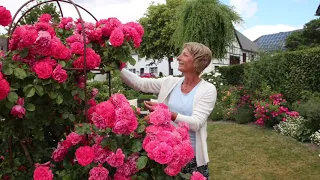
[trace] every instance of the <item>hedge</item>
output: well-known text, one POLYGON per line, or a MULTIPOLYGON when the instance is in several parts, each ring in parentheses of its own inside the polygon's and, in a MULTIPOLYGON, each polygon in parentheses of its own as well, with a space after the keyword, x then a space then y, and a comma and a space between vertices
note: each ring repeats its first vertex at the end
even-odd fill
POLYGON ((320 48, 314 48, 298 51, 285 52, 261 56, 260 60, 244 64, 228 66, 219 68, 219 70, 228 84, 233 85, 244 85, 251 90, 258 90, 264 82, 270 86, 273 90, 278 91, 284 94, 288 101, 293 102, 301 99, 304 91, 315 92, 320 92, 320 48))
POLYGON ((245 64, 236 64, 238 65, 227 66, 219 67, 218 69, 220 73, 221 73, 223 78, 225 79, 227 84, 232 85, 242 85, 244 82, 244 72, 245 64))

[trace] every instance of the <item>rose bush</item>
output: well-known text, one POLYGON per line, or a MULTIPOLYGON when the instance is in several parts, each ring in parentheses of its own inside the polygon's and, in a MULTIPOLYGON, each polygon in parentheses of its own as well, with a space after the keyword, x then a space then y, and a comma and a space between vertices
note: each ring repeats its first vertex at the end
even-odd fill
MULTIPOLYGON (((87 70, 102 69, 106 71, 117 71, 120 58, 124 62, 136 63, 131 56, 131 50, 140 46, 144 30, 140 24, 133 22, 122 24, 117 18, 111 18, 100 20, 96 23, 84 22, 67 17, 62 19, 58 24, 52 23, 50 14, 43 14, 35 24, 23 25, 17 27, 9 38, 9 51, 1 55, 0 90, 0 130, 1 142, 0 176, 4 179, 75 179, 131 179, 170 178, 170 176, 191 177, 180 173, 181 169, 189 160, 194 155, 187 136, 188 128, 185 124, 175 127, 168 123, 171 116, 163 104, 154 111, 155 118, 148 123, 137 118, 137 113, 122 94, 115 94, 106 101, 97 104, 94 98, 99 94, 96 88, 85 92, 85 61, 87 70)), ((0 25, 7 25, 11 15, 5 8, 0 6, 0 25)), ((95 77, 93 73, 87 71, 87 78, 95 77)))

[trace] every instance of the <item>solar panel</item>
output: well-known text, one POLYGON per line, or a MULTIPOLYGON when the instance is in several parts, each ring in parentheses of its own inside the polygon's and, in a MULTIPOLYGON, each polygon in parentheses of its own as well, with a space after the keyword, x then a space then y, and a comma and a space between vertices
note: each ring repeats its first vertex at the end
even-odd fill
POLYGON ((282 32, 273 34, 265 35, 262 36, 256 40, 256 45, 257 43, 258 48, 264 51, 270 51, 281 50, 285 50, 285 42, 286 38, 294 31, 290 31, 286 32, 282 32))

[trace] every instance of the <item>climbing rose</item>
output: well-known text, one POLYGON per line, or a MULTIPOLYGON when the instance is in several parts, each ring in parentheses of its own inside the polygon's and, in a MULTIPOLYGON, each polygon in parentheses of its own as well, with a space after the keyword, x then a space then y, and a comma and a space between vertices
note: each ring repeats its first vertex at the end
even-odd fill
POLYGON ((12 21, 12 17, 10 11, 5 8, 6 7, 0 6, 0 25, 5 26, 9 25, 12 21))
POLYGON ((124 155, 122 150, 121 149, 117 149, 116 153, 113 153, 107 157, 107 163, 113 167, 117 167, 121 166, 124 162, 125 155, 124 155))
POLYGON ((109 176, 109 172, 106 168, 102 167, 95 167, 91 169, 89 173, 89 175, 90 175, 88 180, 107 180, 109 179, 108 174, 109 176))
POLYGON ((10 92, 10 86, 8 82, 4 79, 0 79, 0 100, 2 100, 7 97, 10 92))
POLYGON ((53 70, 52 65, 51 65, 47 62, 40 62, 35 64, 34 69, 37 75, 40 79, 46 79, 50 78, 53 70))
POLYGON ((49 14, 42 14, 39 18, 39 22, 49 23, 51 19, 51 15, 49 14))
POLYGON ((77 149, 75 153, 76 157, 77 160, 80 165, 85 166, 89 165, 93 160, 94 158, 94 153, 93 149, 89 146, 82 146, 77 149))
POLYGON ((206 180, 206 178, 200 173, 196 171, 195 170, 192 174, 191 178, 189 179, 192 180, 206 180))
POLYGON ((66 70, 62 69, 62 65, 60 64, 59 63, 53 71, 52 75, 53 79, 59 82, 60 83, 62 83, 67 80, 67 74, 66 70))
POLYGON ((110 42, 112 46, 117 47, 121 46, 123 44, 124 40, 124 34, 121 28, 119 27, 115 29, 114 29, 111 34, 110 38, 110 42))
POLYGON ((38 166, 35 170, 33 176, 34 180, 52 180, 54 176, 53 175, 52 171, 48 168, 50 167, 44 166, 38 166))

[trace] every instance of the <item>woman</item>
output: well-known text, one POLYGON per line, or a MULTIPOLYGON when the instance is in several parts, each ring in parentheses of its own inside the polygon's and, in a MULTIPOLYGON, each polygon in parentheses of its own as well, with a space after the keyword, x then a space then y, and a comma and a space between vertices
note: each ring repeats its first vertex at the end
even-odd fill
MULTIPOLYGON (((209 178, 208 163, 209 162, 207 146, 207 119, 214 107, 216 100, 217 93, 214 85, 203 80, 200 77, 201 72, 211 63, 212 53, 209 48, 202 44, 193 42, 185 44, 182 53, 177 58, 179 65, 178 70, 183 73, 184 77, 172 77, 172 76, 156 79, 141 78, 125 69, 121 69, 121 79, 128 85, 136 90, 148 93, 154 93, 158 94, 158 98, 157 103, 163 103, 167 105, 172 113, 172 121, 175 123, 184 122, 188 123, 190 129, 189 133, 191 144, 195 152, 195 157, 183 170, 184 173, 191 173, 194 171, 198 171, 208 178, 209 178)), ((151 110, 156 103, 152 102, 145 102, 146 107, 151 110)))

